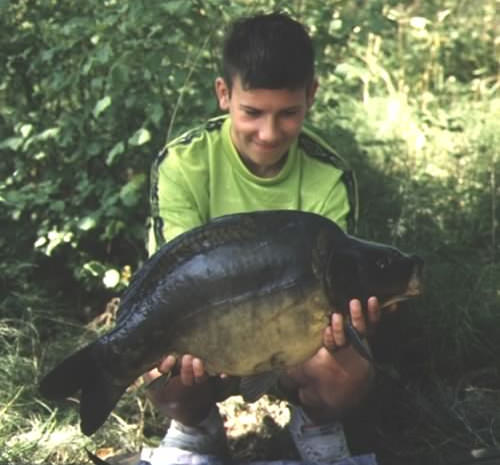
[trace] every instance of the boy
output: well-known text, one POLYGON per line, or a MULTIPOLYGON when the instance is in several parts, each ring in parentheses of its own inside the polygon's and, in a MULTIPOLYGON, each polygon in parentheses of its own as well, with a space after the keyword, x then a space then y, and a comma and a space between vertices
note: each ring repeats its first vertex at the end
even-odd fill
MULTIPOLYGON (((216 78, 215 89, 220 108, 229 114, 214 119, 168 144, 152 168, 150 252, 179 234, 224 214, 269 209, 296 209, 314 212, 328 217, 347 230, 352 230, 356 217, 356 195, 353 177, 343 161, 326 142, 313 131, 303 126, 305 116, 312 104, 318 84, 314 74, 314 54, 311 40, 301 24, 282 14, 275 13, 245 18, 235 22, 225 40, 223 56, 223 77, 216 78)), ((374 373, 372 365, 346 343, 342 317, 336 313, 324 332, 324 346, 311 359, 282 376, 272 393, 288 400, 293 404, 289 429, 302 460, 312 463, 327 464, 339 463, 350 455, 340 419, 353 407, 359 404, 371 387, 374 373)), ((149 452, 143 451, 141 463, 155 465, 175 463, 221 463, 225 456, 225 435, 216 402, 238 392, 238 379, 209 376, 204 373, 203 361, 185 353, 180 359, 180 376, 173 377, 161 392, 150 392, 149 396, 155 406, 172 419, 171 425, 160 447, 149 452)), ((366 334, 368 324, 375 325, 381 316, 376 298, 370 298, 366 304, 368 321, 363 316, 361 302, 350 302, 351 322, 361 335, 366 334)), ((168 372, 176 362, 174 356, 167 356, 156 370, 144 375, 147 383, 162 372, 168 372)), ((349 463, 374 464, 372 455, 349 459, 349 463)))

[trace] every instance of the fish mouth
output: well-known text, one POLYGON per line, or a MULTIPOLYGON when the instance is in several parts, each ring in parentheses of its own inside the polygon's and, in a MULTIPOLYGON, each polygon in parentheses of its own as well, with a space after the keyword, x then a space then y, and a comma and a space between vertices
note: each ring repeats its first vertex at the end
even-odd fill
POLYGON ((422 294, 423 288, 419 273, 416 270, 412 275, 409 281, 408 286, 406 290, 403 294, 391 297, 383 301, 380 305, 380 309, 386 308, 400 302, 405 301, 418 296, 422 294))
POLYGON ((406 295, 397 296, 390 298, 382 303, 380 305, 380 309, 384 309, 402 301, 406 301, 417 295, 418 294, 412 295, 408 295, 404 294, 406 295))

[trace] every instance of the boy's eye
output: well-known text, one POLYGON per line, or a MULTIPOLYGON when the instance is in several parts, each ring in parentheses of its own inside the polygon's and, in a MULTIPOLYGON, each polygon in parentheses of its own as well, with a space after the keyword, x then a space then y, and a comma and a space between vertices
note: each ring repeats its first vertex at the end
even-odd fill
POLYGON ((245 114, 252 117, 256 117, 260 115, 260 112, 258 110, 248 109, 244 109, 245 114))

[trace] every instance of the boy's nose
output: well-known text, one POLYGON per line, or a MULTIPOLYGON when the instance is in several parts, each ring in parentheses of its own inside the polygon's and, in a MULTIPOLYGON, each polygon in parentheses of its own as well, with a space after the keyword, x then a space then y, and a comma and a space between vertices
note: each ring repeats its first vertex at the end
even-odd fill
POLYGON ((259 133, 259 138, 262 142, 269 143, 274 143, 277 139, 278 131, 276 122, 271 118, 270 118, 264 122, 260 128, 259 133))

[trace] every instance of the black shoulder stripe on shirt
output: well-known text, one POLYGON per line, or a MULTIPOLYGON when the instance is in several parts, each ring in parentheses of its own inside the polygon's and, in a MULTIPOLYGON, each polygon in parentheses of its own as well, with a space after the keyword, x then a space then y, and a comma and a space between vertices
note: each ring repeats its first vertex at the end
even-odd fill
POLYGON ((154 235, 157 246, 162 245, 165 241, 163 234, 163 221, 159 214, 159 201, 158 184, 159 166, 168 154, 168 150, 165 146, 158 154, 153 162, 150 172, 150 213, 154 235))
POLYGON ((298 143, 299 147, 303 150, 306 155, 331 165, 343 172, 341 178, 347 190, 348 198, 350 209, 347 219, 347 229, 349 233, 355 233, 357 226, 358 209, 357 192, 357 188, 354 174, 346 161, 332 149, 330 149, 303 132, 299 136, 298 143))
POLYGON ((301 133, 298 142, 299 146, 307 155, 320 160, 331 164, 340 170, 345 171, 349 170, 347 163, 339 156, 334 152, 328 149, 324 146, 316 141, 306 134, 301 133))
POLYGON ((190 143, 194 139, 199 136, 204 131, 210 132, 220 130, 225 120, 225 117, 218 117, 209 120, 203 125, 192 129, 188 131, 168 145, 173 146, 180 144, 181 145, 186 145, 190 143))

